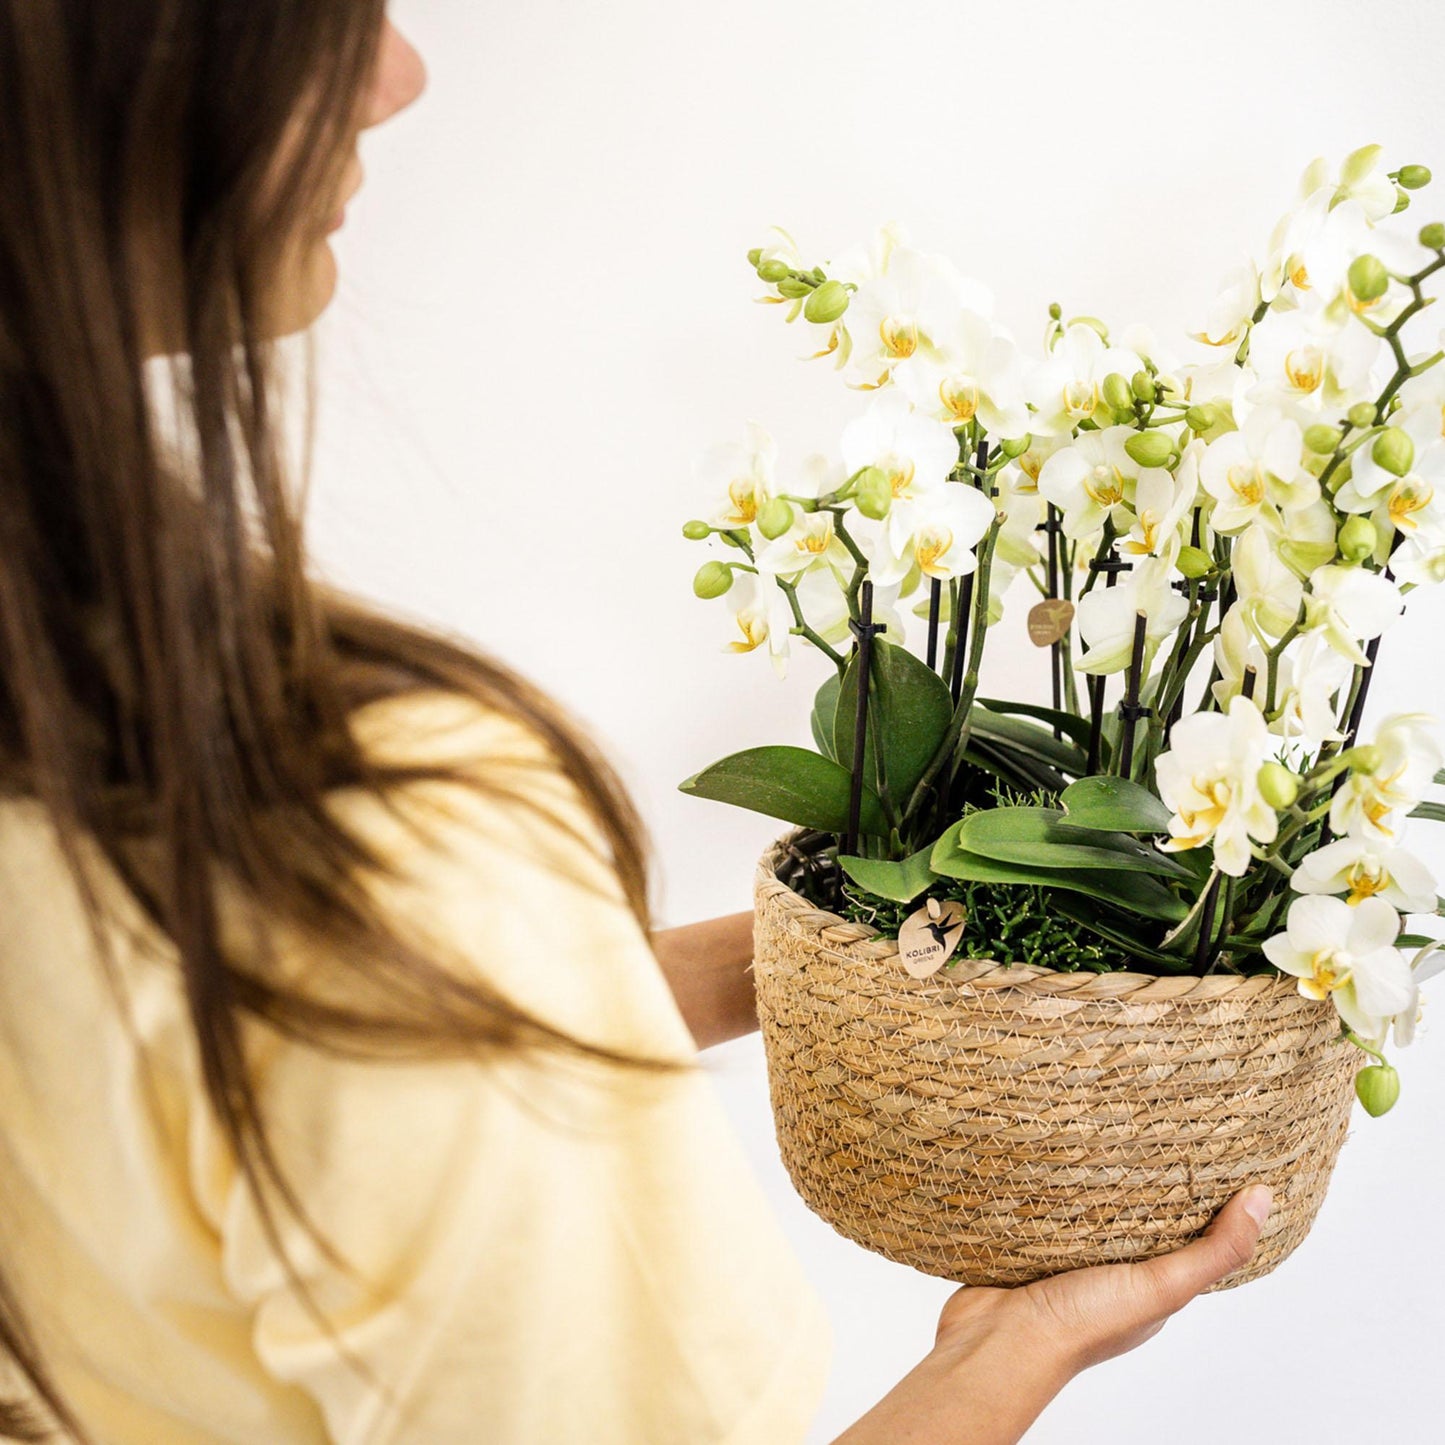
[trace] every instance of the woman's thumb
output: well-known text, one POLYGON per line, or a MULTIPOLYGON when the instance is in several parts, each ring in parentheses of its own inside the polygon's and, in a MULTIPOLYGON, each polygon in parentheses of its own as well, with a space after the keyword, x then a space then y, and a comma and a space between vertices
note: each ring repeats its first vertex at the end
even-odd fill
POLYGON ((1246 1265, 1253 1256, 1262 1226, 1272 1206, 1272 1193, 1266 1185, 1253 1185, 1233 1196, 1219 1211, 1199 1238, 1168 1254, 1151 1259, 1139 1266, 1150 1275, 1166 1308, 1172 1312, 1182 1306, 1209 1285, 1246 1265))

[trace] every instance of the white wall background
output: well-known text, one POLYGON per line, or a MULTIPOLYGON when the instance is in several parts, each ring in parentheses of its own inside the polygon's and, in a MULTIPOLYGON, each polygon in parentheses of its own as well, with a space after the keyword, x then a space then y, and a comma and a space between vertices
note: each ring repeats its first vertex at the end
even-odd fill
MULTIPOLYGON (((863 403, 766 307, 743 256, 778 221, 822 260, 897 216, 923 248, 943 250, 995 288, 1002 320, 1035 349, 1050 300, 1177 338, 1198 322, 1228 266, 1265 240, 1309 159, 1380 140, 1392 163, 1432 163, 1443 178, 1410 213, 1422 221, 1445 216, 1445 134, 1440 107, 1445 11, 1423 0, 1116 6, 965 0, 734 0, 728 5, 586 0, 393 0, 392 15, 429 62, 431 89, 419 106, 363 139, 368 181, 337 238, 341 293, 319 328, 326 377, 312 545, 331 576, 479 641, 525 669, 589 721, 640 798, 658 843, 660 921, 670 924, 748 907, 754 860, 777 824, 676 793, 678 780, 724 753, 761 742, 807 742, 807 700, 823 671, 808 657, 780 684, 762 656, 725 656, 722 606, 695 601, 688 580, 703 554, 678 529, 703 503, 689 480, 694 454, 756 417, 778 437, 785 466, 814 450, 835 451, 840 424, 863 403)), ((1359 1112, 1315 1232, 1277 1273, 1251 1286, 1196 1301, 1143 1349, 1084 1374, 1049 1408, 1027 1438, 1036 1445, 1345 1441, 1362 1432, 1411 1443, 1440 1437, 1438 1348, 1445 1326, 1440 1230, 1445 1036, 1438 1028, 1400 1058, 1404 1101, 1378 1122, 1359 1112)), ((926 1353, 948 1285, 871 1255, 836 1235, 797 1200, 777 1160, 757 1037, 710 1054, 726 1106, 837 1327, 836 1371, 813 1440, 830 1441, 926 1353)), ((1445 596, 1419 600, 1387 645, 1370 709, 1445 708, 1445 596)), ((1038 653, 993 657, 993 686, 1044 699, 1038 653)))

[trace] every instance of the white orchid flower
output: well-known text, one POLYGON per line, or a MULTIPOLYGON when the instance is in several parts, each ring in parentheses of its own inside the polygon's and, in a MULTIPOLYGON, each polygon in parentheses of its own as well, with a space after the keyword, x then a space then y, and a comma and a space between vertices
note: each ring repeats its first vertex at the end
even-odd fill
POLYGON ((1309 591, 1305 599, 1306 627, 1319 629, 1333 647, 1357 666, 1366 666, 1369 660, 1360 644, 1380 635, 1397 620, 1403 610, 1403 600, 1397 586, 1380 574, 1361 567, 1330 564, 1319 568, 1310 574, 1309 591))
POLYGON ((698 458, 694 466, 694 477, 700 486, 720 498, 708 517, 711 525, 733 529, 749 527, 754 523, 761 507, 777 493, 775 474, 777 462, 777 445, 772 436, 757 422, 746 423, 745 441, 720 443, 707 448, 698 458))
MULTIPOLYGON (((1212 685, 1212 694, 1221 709, 1227 709, 1230 699, 1244 691, 1246 679, 1252 667, 1254 673, 1253 694, 1260 704, 1264 703, 1264 689, 1267 676, 1268 658, 1256 632, 1246 623, 1243 606, 1237 602, 1224 616, 1213 645, 1214 661, 1221 678, 1212 685)), ((1282 657, 1278 664, 1281 685, 1287 684, 1287 661, 1282 657)))
POLYGON ((1398 476, 1374 460, 1370 444, 1362 445, 1352 458, 1351 475, 1335 494, 1335 505, 1345 513, 1367 513, 1386 539, 1399 532, 1408 536, 1420 532, 1432 537, 1445 536, 1445 438, 1434 435, 1434 418, 1416 412, 1405 431, 1415 445, 1414 462, 1405 476, 1398 476))
POLYGON ((793 523, 787 531, 758 549, 755 564, 761 574, 792 579, 802 573, 822 568, 828 568, 840 581, 853 570, 853 558, 836 531, 833 513, 826 509, 810 512, 795 510, 793 523))
POLYGON ((973 549, 990 529, 996 514, 994 503, 974 486, 955 482, 892 506, 885 520, 869 574, 880 584, 900 583, 916 566, 924 577, 946 580, 972 572, 978 563, 973 549))
POLYGON ((1247 262, 1230 271, 1223 280, 1220 291, 1211 306, 1202 329, 1189 333, 1192 338, 1213 347, 1237 347, 1248 330, 1261 299, 1259 274, 1252 262, 1247 262))
POLYGON ((1032 435, 1068 435, 1083 420, 1092 419, 1102 404, 1102 389, 1105 378, 1114 371, 1130 378, 1143 367, 1141 357, 1123 347, 1108 347, 1094 328, 1081 322, 1067 326, 1050 356, 1032 370, 1027 382, 1027 398, 1035 410, 1028 427, 1032 435))
POLYGON ((1303 583, 1278 554, 1274 540, 1262 525, 1248 527, 1235 541, 1231 558, 1238 603, 1244 619, 1258 637, 1277 641, 1298 621, 1304 590, 1303 583))
POLYGON ((785 676, 789 651, 789 631, 793 620, 787 600, 770 578, 761 582, 751 573, 737 573, 732 587, 726 595, 732 617, 734 636, 723 644, 723 650, 735 653, 751 652, 766 644, 774 670, 781 677, 785 676))
POLYGON ((1434 532, 1423 533, 1417 530, 1409 535, 1391 556, 1390 565, 1398 580, 1403 584, 1416 585, 1435 585, 1445 581, 1445 534, 1434 532))
POLYGON ((961 308, 934 338, 936 350, 932 353, 918 352, 893 366, 892 383, 923 412, 954 428, 977 419, 989 435, 1003 439, 1020 438, 1031 432, 1025 396, 1025 366, 1019 350, 1007 332, 978 313, 961 308))
POLYGON ((1318 1000, 1332 999, 1343 1022, 1368 1040, 1382 1035, 1386 1021, 1414 1002, 1414 983, 1408 963, 1395 945, 1401 925, 1396 910, 1381 898, 1367 898, 1353 908, 1338 898, 1306 895, 1291 903, 1284 932, 1264 942, 1263 950, 1270 963, 1297 978, 1301 995, 1318 1000))
MULTIPOLYGON (((1418 986, 1445 969, 1445 950, 1434 942, 1418 950, 1411 962, 1412 981, 1414 985, 1411 1002, 1392 1018, 1394 1043, 1405 1048, 1413 1042, 1419 1024, 1422 1020, 1424 999, 1420 994, 1418 986)), ((1383 1038, 1378 1042, 1383 1046, 1383 1038)))
POLYGON ((1271 310, 1251 331, 1249 361, 1256 378, 1246 394, 1251 401, 1272 405, 1306 426, 1316 421, 1332 421, 1369 390, 1381 365, 1383 341, 1358 323, 1336 324, 1311 304, 1287 311, 1271 310))
POLYGON ((1132 427, 1121 425, 1098 431, 1083 432, 1045 461, 1038 476, 1039 492, 1063 513, 1062 525, 1065 536, 1075 540, 1098 531, 1106 519, 1112 517, 1117 532, 1127 531, 1133 521, 1129 506, 1141 468, 1128 456, 1124 442, 1137 432, 1132 427))
POLYGON ((1200 483, 1215 503, 1209 520, 1217 532, 1231 536, 1260 521, 1277 520, 1280 511, 1308 506, 1321 496, 1318 481, 1304 469, 1303 433, 1298 422, 1269 407, 1259 406, 1251 412, 1240 429, 1222 435, 1208 445, 1199 463, 1200 483))
POLYGON ((1349 835, 1393 845, 1403 830, 1405 816, 1421 801, 1427 788, 1445 760, 1436 731, 1437 720, 1427 713, 1398 713, 1381 721, 1368 748, 1375 754, 1375 765, 1368 770, 1361 766, 1352 767, 1334 797, 1329 817, 1330 827, 1337 836, 1349 835))
POLYGON ((1391 216, 1397 203, 1396 187, 1386 174, 1376 169, 1382 152, 1382 146, 1371 144, 1357 149, 1346 156, 1338 171, 1333 170, 1324 156, 1315 158, 1302 174, 1299 189, 1300 197, 1307 200, 1322 189, 1326 190, 1330 204, 1338 204, 1352 200, 1358 204, 1371 224, 1391 216))
MULTIPOLYGON (((1391 421, 1409 432, 1420 446, 1445 438, 1445 364, 1437 363, 1404 382, 1399 391, 1400 409, 1391 421)), ((1440 349, 1445 349, 1445 328, 1438 337, 1440 349)), ((1425 357, 1411 357, 1412 365, 1423 363, 1425 357)))
POLYGON ((1436 908, 1436 882, 1426 864, 1405 849, 1375 844, 1363 838, 1345 837, 1319 848, 1302 859, 1291 878, 1291 887, 1304 894, 1347 895, 1345 901, 1353 907, 1370 897, 1380 896, 1400 913, 1433 913, 1436 908))
POLYGON ((1156 759, 1156 775, 1160 798, 1172 811, 1168 838, 1159 845, 1166 851, 1183 851, 1212 843, 1216 868, 1233 878, 1243 876, 1252 861, 1251 841, 1269 844, 1278 834, 1278 815, 1259 790, 1258 777, 1273 748, 1264 717, 1255 702, 1241 695, 1230 699, 1227 713, 1201 712, 1186 716, 1171 729, 1170 748, 1156 759))
POLYGON ((913 407, 905 395, 891 389, 876 394, 866 411, 849 422, 843 430, 840 447, 846 476, 870 466, 879 468, 889 477, 893 499, 911 499, 942 487, 959 461, 959 443, 951 427, 913 407))
POLYGON ((1122 671, 1130 665, 1138 614, 1145 614, 1144 669, 1145 673, 1160 643, 1175 633, 1189 612, 1189 602, 1171 587, 1169 563, 1153 557, 1142 560, 1124 581, 1113 587, 1098 585, 1079 601, 1077 616, 1078 633, 1087 647, 1078 666, 1084 673, 1101 675, 1122 671))
POLYGON ((1172 567, 1184 543, 1184 531, 1197 497, 1197 483, 1191 470, 1181 467, 1177 475, 1162 468, 1141 468, 1135 487, 1132 524, 1128 534, 1120 543, 1120 552, 1126 555, 1156 557, 1172 567))
POLYGON ((1344 741, 1338 724, 1339 699, 1353 679, 1354 665, 1330 645, 1321 633, 1305 633, 1281 659, 1276 715, 1270 726, 1289 742, 1298 743, 1310 755, 1316 754, 1325 743, 1344 741))

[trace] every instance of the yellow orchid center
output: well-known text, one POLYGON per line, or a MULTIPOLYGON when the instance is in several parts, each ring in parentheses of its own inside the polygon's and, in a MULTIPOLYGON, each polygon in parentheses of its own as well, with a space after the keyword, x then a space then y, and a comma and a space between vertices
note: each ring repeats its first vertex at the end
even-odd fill
POLYGON ((908 319, 889 316, 880 321, 879 333, 884 353, 891 358, 900 359, 912 356, 917 349, 918 337, 916 323, 908 319))
POLYGON ((945 379, 939 386, 940 399, 952 418, 961 423, 973 420, 977 412, 979 401, 979 389, 973 378, 965 375, 945 379))
POLYGON ((1158 545, 1158 534, 1162 519, 1159 514, 1151 509, 1146 509, 1137 516, 1141 534, 1141 538, 1131 538, 1125 545, 1125 549, 1137 555, 1153 553, 1158 545))
POLYGON ((911 488, 915 475, 915 466, 912 460, 907 458, 901 459, 891 457, 880 466, 888 476, 893 497, 898 498, 906 496, 911 488))
POLYGON ((1257 506, 1264 500, 1265 486, 1261 469, 1257 463, 1237 463, 1228 469, 1227 478, 1230 488, 1244 506, 1257 506))
POLYGON ((1346 881, 1350 891, 1346 902, 1353 907, 1366 899, 1382 893, 1391 885, 1390 875, 1375 861, 1362 859, 1353 865, 1346 874, 1346 881))
POLYGON ((1306 267, 1302 259, 1297 256, 1291 259, 1288 268, 1288 277, 1290 281, 1297 289, 1304 290, 1310 288, 1310 278, 1306 267))
POLYGON ((1285 357, 1284 366, 1290 384, 1297 390, 1307 393, 1313 392, 1321 385, 1324 375, 1325 358, 1321 350, 1314 345, 1306 345, 1290 351, 1285 357))
POLYGON ((1227 814, 1232 800, 1232 787, 1225 778, 1196 778, 1191 780, 1194 791, 1203 801, 1202 805, 1194 809, 1179 809, 1179 817, 1195 841, 1203 841, 1214 833, 1227 814))
POLYGON ((729 483, 728 492, 733 505, 733 515, 731 520, 741 525, 748 525, 755 521, 758 513, 757 485, 755 479, 748 477, 734 479, 729 483))
POLYGON ((1018 466, 1031 485, 1027 487, 1020 486, 1017 490, 1033 492, 1037 490, 1037 485, 1044 461, 1043 457, 1034 449, 1030 448, 1017 459, 1018 466))
POLYGON ((1341 950, 1327 948, 1316 952, 1310 960, 1311 974, 1300 979, 1299 989, 1308 996, 1318 1000, 1325 1000, 1330 993, 1349 982, 1351 975, 1351 960, 1349 955, 1341 950))
POLYGON ((765 618, 759 613, 737 613, 735 619, 744 640, 732 640, 727 645, 730 651, 741 653, 750 652, 767 640, 768 628, 765 618))
POLYGON ((822 525, 808 528, 794 539, 794 547, 798 552, 814 557, 820 556, 828 550, 833 538, 832 520, 830 515, 824 519, 822 525))
POLYGON ((1099 391, 1097 385, 1091 382, 1073 380, 1066 385, 1063 392, 1063 398, 1065 409, 1069 416, 1077 420, 1091 418, 1098 407, 1099 391))
POLYGON ((1434 494, 1434 489, 1411 478, 1399 483, 1392 491, 1388 505, 1388 514, 1392 523, 1398 530, 1414 531, 1419 526, 1413 514, 1429 506, 1434 494))
POLYGON ((1124 478, 1116 467, 1102 463, 1093 467, 1084 479, 1083 486, 1086 493, 1098 505, 1105 508, 1114 506, 1124 499, 1124 478))
POLYGON ((945 569, 940 567, 940 562, 954 544, 951 530, 941 527, 930 527, 919 532, 914 541, 915 560, 923 573, 931 577, 944 575, 945 569))

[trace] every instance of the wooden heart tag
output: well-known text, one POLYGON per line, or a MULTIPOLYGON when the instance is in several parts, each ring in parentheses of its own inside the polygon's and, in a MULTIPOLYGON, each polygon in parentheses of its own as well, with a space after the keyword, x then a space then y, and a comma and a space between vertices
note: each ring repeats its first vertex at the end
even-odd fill
POLYGON ((899 933, 899 954, 908 973, 915 978, 928 978, 940 970, 957 947, 963 931, 967 915, 964 905, 955 899, 940 903, 937 899, 929 898, 924 905, 904 920, 899 933))
POLYGON ((1027 628, 1030 639, 1036 646, 1047 647, 1062 640, 1071 627, 1075 613, 1075 605, 1067 599, 1051 598, 1037 603, 1030 611, 1027 618, 1027 628))

